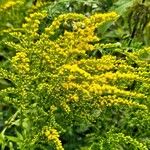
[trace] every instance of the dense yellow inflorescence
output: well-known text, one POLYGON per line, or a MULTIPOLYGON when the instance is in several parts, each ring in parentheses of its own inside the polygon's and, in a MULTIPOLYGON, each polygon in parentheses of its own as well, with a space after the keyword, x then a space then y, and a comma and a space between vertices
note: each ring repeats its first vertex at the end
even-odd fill
POLYGON ((60 140, 59 139, 59 134, 56 129, 49 129, 51 130, 46 130, 45 133, 44 133, 48 140, 48 141, 52 141, 55 145, 56 146, 56 150, 64 150, 64 147, 63 149, 62 144, 60 140))
POLYGON ((95 30, 98 26, 99 25, 106 21, 112 20, 113 19, 117 17, 117 14, 115 13, 109 13, 104 15, 102 14, 96 14, 88 18, 81 14, 72 13, 68 14, 60 15, 59 17, 54 20, 51 26, 45 29, 46 33, 49 35, 54 35, 56 30, 59 29, 60 25, 63 24, 64 26, 64 28, 66 28, 71 25, 73 27, 71 27, 73 32, 72 32, 65 30, 63 36, 61 34, 60 36, 55 42, 55 49, 59 49, 64 53, 68 56, 69 55, 79 55, 77 54, 85 55, 86 50, 87 51, 91 51, 95 49, 95 46, 91 43, 89 42, 95 42, 99 40, 99 39, 95 34, 95 30))
MULTIPOLYGON (((141 53, 145 52, 149 53, 149 48, 143 49, 136 53, 126 53, 126 59, 119 59, 115 56, 109 54, 105 54, 98 58, 91 56, 87 53, 93 52, 99 48, 105 50, 105 48, 120 47, 122 46, 118 43, 100 44, 94 44, 99 42, 99 37, 97 37, 95 30, 103 23, 107 21, 114 20, 119 16, 115 13, 95 14, 89 17, 79 14, 72 13, 60 15, 59 17, 55 18, 51 25, 46 28, 43 33, 39 33, 40 21, 47 16, 44 11, 43 13, 33 13, 28 17, 22 27, 24 32, 11 32, 11 35, 20 38, 20 44, 8 42, 6 43, 16 49, 17 53, 12 59, 11 62, 13 69, 12 71, 13 77, 18 78, 16 85, 16 92, 20 97, 17 100, 23 99, 24 104, 27 99, 34 101, 46 110, 45 114, 48 116, 48 120, 53 117, 59 120, 61 118, 65 118, 63 122, 70 124, 72 118, 82 119, 83 118, 90 121, 94 119, 92 118, 94 110, 102 110, 108 107, 114 106, 133 107, 140 109, 149 109, 145 104, 149 97, 149 93, 150 75, 149 71, 150 65, 149 60, 139 59, 141 53), (138 67, 133 67, 132 63, 135 61, 138 65, 138 67), (20 91, 24 91, 26 97, 19 93, 20 91)), ((56 146, 56 149, 60 150, 63 149, 58 132, 54 129, 45 131, 45 135, 49 141, 53 141, 56 146)), ((3 72, 1 75, 5 76, 3 72)))
MULTIPOLYGON (((31 14, 29 18, 26 18, 26 23, 22 25, 27 34, 31 33, 32 36, 27 43, 22 39, 22 43, 26 48, 29 42, 31 48, 27 49, 16 46, 16 48, 25 49, 24 52, 19 52, 14 56, 12 60, 12 64, 17 71, 23 74, 30 72, 40 69, 44 67, 45 70, 50 72, 57 81, 60 80, 59 85, 60 85, 57 89, 57 91, 66 91, 66 101, 65 98, 60 103, 60 107, 62 107, 65 112, 70 113, 72 108, 69 105, 69 101, 73 101, 76 103, 80 102, 81 104, 89 100, 89 103, 93 103, 91 99, 94 99, 94 101, 98 101, 97 107, 100 107, 99 104, 106 105, 118 104, 122 104, 133 105, 137 104, 138 107, 144 107, 137 102, 128 101, 128 99, 146 99, 147 97, 142 93, 138 93, 138 91, 129 91, 124 89, 132 84, 134 80, 140 83, 144 82, 145 86, 149 80, 147 77, 145 78, 124 60, 117 60, 116 56, 106 55, 102 56, 99 60, 93 57, 89 58, 87 52, 92 51, 98 48, 120 47, 121 45, 118 43, 110 44, 92 44, 95 42, 99 40, 99 39, 95 33, 95 29, 104 22, 111 20, 114 20, 118 17, 116 13, 97 14, 87 17, 81 14, 72 13, 66 14, 61 15, 53 21, 51 25, 45 29, 45 32, 40 35, 38 33, 38 29, 40 24, 40 20, 46 16, 44 11, 43 14, 39 13, 35 13, 31 14), (112 96, 115 95, 116 99, 115 101, 114 97, 111 97, 112 100, 106 99, 103 101, 104 97, 112 96), (63 27, 64 32, 60 31, 60 26, 64 26, 63 27), (36 37, 40 39, 32 43, 32 40, 36 40, 36 37), (55 35, 57 31, 59 33, 57 36, 55 35), (31 67, 29 64, 30 60, 32 65, 31 67), (81 57, 79 61, 77 57, 81 57), (99 103, 100 98, 101 102, 99 103), (28 58, 30 55, 30 59, 28 58)), ((133 53, 131 57, 136 57, 137 53, 135 54, 133 53)), ((19 38, 21 36, 25 38, 22 34, 18 33, 19 38)), ((16 33, 12 33, 12 34, 16 36, 16 33)), ((42 87, 46 85, 42 83, 42 87)), ((9 44, 15 47, 12 43, 9 44)))
POLYGON ((2 2, 2 4, 0 6, 0 11, 2 11, 3 9, 3 11, 8 9, 11 8, 12 8, 16 5, 21 4, 21 1, 17 0, 16 1, 14 0, 8 0, 10 1, 2 2))
POLYGON ((30 62, 29 58, 28 58, 26 53, 22 52, 18 52, 16 55, 16 56, 13 57, 11 63, 12 61, 13 66, 15 70, 22 74, 24 74, 28 72, 29 72, 30 68, 29 67, 29 62, 30 62))

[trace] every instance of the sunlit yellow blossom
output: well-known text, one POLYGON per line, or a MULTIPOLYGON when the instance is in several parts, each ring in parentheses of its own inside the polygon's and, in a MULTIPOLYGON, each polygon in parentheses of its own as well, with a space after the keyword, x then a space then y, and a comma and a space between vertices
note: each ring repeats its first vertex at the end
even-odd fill
POLYGON ((17 1, 13 0, 8 0, 10 1, 3 2, 0 6, 0 10, 6 10, 12 8, 17 5, 23 3, 21 1, 15 0, 17 1))
POLYGON ((44 132, 46 133, 44 133, 48 140, 54 142, 56 149, 57 150, 64 150, 64 147, 63 149, 62 144, 60 140, 59 139, 59 134, 56 129, 52 129, 48 130, 48 129, 44 132))
POLYGON ((59 138, 59 131, 63 128, 70 127, 77 120, 76 124, 80 126, 78 123, 84 124, 83 120, 90 125, 100 119, 101 113, 105 113, 106 108, 116 106, 131 107, 144 112, 148 112, 147 102, 149 101, 150 81, 150 65, 148 55, 150 51, 150 48, 144 48, 138 51, 132 53, 124 52, 125 57, 118 57, 106 52, 107 49, 113 48, 114 50, 119 49, 122 53, 122 49, 120 43, 112 43, 102 44, 100 39, 96 34, 96 28, 101 28, 101 24, 107 21, 113 21, 119 16, 115 13, 94 14, 88 17, 82 14, 71 13, 67 14, 63 14, 55 18, 53 22, 43 30, 43 32, 39 34, 39 30, 41 21, 46 15, 43 11, 43 13, 32 13, 29 17, 25 18, 25 24, 23 24, 21 30, 8 33, 19 41, 15 42, 7 42, 6 44, 16 50, 16 56, 12 57, 10 65, 8 69, 0 69, 0 77, 3 79, 10 79, 15 86, 0 90, 1 99, 6 101, 18 109, 23 108, 21 111, 25 114, 23 117, 31 114, 31 125, 36 124, 40 129, 46 125, 53 126, 53 128, 46 129, 42 135, 38 132, 35 139, 44 139, 43 136, 46 137, 47 141, 46 145, 52 143, 51 147, 59 150, 63 150, 62 144, 59 138), (96 55, 98 51, 101 55, 96 55), (26 110, 31 109, 30 112, 26 110))
POLYGON ((22 52, 19 52, 16 54, 17 55, 13 57, 11 62, 12 62, 13 67, 17 70, 15 71, 19 71, 17 72, 24 74, 28 72, 29 72, 30 68, 29 63, 30 62, 29 58, 28 58, 26 53, 22 52))

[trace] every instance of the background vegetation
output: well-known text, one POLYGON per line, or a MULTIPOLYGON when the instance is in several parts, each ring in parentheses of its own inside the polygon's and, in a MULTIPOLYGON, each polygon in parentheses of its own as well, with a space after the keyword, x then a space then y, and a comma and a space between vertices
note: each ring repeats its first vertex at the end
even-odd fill
POLYGON ((0 100, 0 148, 3 150, 11 149, 9 150, 47 150, 52 149, 63 150, 122 150, 150 150, 150 71, 150 4, 148 0, 46 0, 1 0, 0 3, 0 100))

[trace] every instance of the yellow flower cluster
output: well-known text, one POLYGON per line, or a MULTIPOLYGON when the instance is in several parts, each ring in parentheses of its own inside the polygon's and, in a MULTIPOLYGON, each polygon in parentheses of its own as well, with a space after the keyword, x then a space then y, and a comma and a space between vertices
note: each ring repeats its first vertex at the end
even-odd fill
POLYGON ((136 102, 124 99, 125 98, 117 98, 117 96, 116 95, 110 96, 111 95, 107 96, 104 96, 102 99, 101 97, 99 101, 100 107, 103 107, 115 105, 123 105, 121 106, 126 105, 132 107, 137 107, 138 108, 145 109, 146 111, 147 107, 148 106, 141 104, 140 104, 136 102))
POLYGON ((69 73, 76 72, 77 72, 81 75, 82 75, 87 78, 88 77, 90 77, 90 74, 82 69, 77 66, 79 65, 76 64, 74 65, 64 65, 64 67, 63 68, 68 70, 71 72, 69 73))
POLYGON ((37 35, 36 31, 37 32, 39 28, 40 20, 42 20, 45 16, 46 18, 46 12, 42 11, 44 12, 42 13, 37 12, 30 14, 30 16, 25 18, 26 22, 26 23, 22 25, 23 28, 29 32, 29 33, 35 35, 33 36, 37 35))
POLYGON ((102 73, 102 72, 105 73, 103 72, 114 70, 116 67, 116 58, 113 56, 109 55, 105 55, 100 59, 93 58, 89 59, 83 59, 78 62, 78 64, 84 68, 85 71, 86 69, 86 71, 91 73, 92 74, 96 74, 98 75, 102 73))
POLYGON ((134 145, 135 150, 136 149, 143 150, 148 150, 147 146, 141 142, 138 141, 130 136, 126 136, 125 134, 121 133, 116 133, 114 134, 113 134, 108 137, 109 143, 111 142, 115 142, 116 144, 122 142, 127 144, 131 143, 130 144, 134 145))
POLYGON ((64 149, 60 140, 59 139, 59 134, 56 129, 51 129, 49 130, 47 129, 44 134, 45 134, 46 138, 47 136, 48 141, 50 141, 54 142, 55 146, 56 146, 56 150, 64 150, 64 149))
MULTIPOLYGON (((95 35, 95 29, 103 22, 117 19, 117 13, 97 14, 87 17, 81 14, 70 13, 61 15, 53 21, 51 25, 45 29, 44 33, 38 34, 38 30, 40 22, 45 16, 45 14, 33 13, 26 20, 26 22, 23 27, 24 32, 15 32, 11 34, 18 38, 22 44, 10 43, 7 44, 20 51, 11 60, 14 71, 12 68, 12 79, 14 74, 20 73, 16 81, 16 85, 21 85, 23 90, 22 95, 26 95, 26 100, 31 99, 39 105, 43 107, 39 109, 46 116, 49 121, 53 117, 55 121, 61 124, 60 118, 64 117, 68 118, 63 120, 64 124, 70 124, 72 118, 79 120, 84 118, 87 120, 94 120, 93 113, 96 110, 101 111, 105 108, 115 105, 121 105, 131 107, 135 107, 139 109, 149 109, 145 104, 149 97, 150 84, 149 61, 142 58, 138 59, 144 51, 149 52, 149 48, 133 53, 126 53, 126 59, 118 59, 117 56, 113 56, 110 54, 103 54, 100 58, 96 58, 87 53, 91 53, 99 48, 103 49, 108 48, 120 47, 120 43, 110 44, 93 44, 100 39, 95 35), (133 67, 132 64, 135 61, 139 67, 133 67), (52 114, 50 117, 46 111, 50 112, 52 114), (24 75, 22 79, 21 73, 24 75)), ((60 141, 58 132, 54 129, 46 130, 45 135, 49 141, 53 141, 56 145, 56 149, 63 149, 60 141)), ((17 98, 20 99, 20 92, 17 98)))
POLYGON ((95 46, 98 48, 104 48, 102 49, 107 48, 114 48, 121 47, 121 43, 117 42, 118 43, 115 43, 111 44, 113 43, 103 44, 96 44, 95 46))
POLYGON ((112 20, 113 17, 113 20, 117 19, 118 15, 114 12, 110 12, 112 13, 98 14, 96 14, 92 15, 90 19, 93 25, 94 23, 96 27, 97 26, 104 22, 106 22, 108 20, 112 20))
POLYGON ((2 10, 6 10, 15 6, 16 5, 23 3, 19 0, 13 1, 15 0, 8 0, 10 1, 3 2, 0 6, 0 12, 2 10))
POLYGON ((74 95, 69 95, 69 100, 74 102, 78 102, 79 100, 79 96, 76 94, 72 94, 74 95))
POLYGON ((61 106, 66 113, 69 113, 71 111, 69 105, 67 103, 63 102, 62 101, 61 106))
POLYGON ((81 14, 71 13, 67 13, 69 14, 65 14, 61 15, 54 19, 54 20, 51 26, 45 29, 45 30, 48 35, 52 35, 55 33, 55 29, 56 30, 61 26, 59 25, 63 22, 65 22, 66 24, 67 20, 73 19, 71 20, 82 20, 86 17, 85 16, 81 14))
POLYGON ((17 72, 21 74, 25 74, 25 73, 29 72, 30 69, 29 64, 30 61, 29 58, 28 58, 26 53, 24 52, 19 52, 16 54, 17 55, 13 57, 11 61, 12 63, 12 65, 17 72))
POLYGON ((45 33, 50 36, 54 35, 56 30, 57 31, 60 27, 60 25, 63 25, 65 30, 64 29, 64 34, 59 36, 57 40, 55 41, 55 45, 54 49, 59 49, 68 56, 72 56, 79 55, 79 54, 85 56, 86 51, 91 51, 95 49, 95 46, 91 43, 99 40, 99 39, 95 34, 95 28, 97 28, 97 26, 105 21, 113 20, 117 18, 117 14, 115 13, 108 13, 103 16, 103 14, 96 14, 88 18, 81 14, 71 13, 68 14, 60 15, 59 17, 54 20, 51 26, 45 29, 45 33), (74 32, 70 32, 67 28, 72 28, 72 31, 74 32))
POLYGON ((131 81, 135 80, 141 82, 139 81, 143 82, 147 82, 149 79, 148 78, 144 78, 136 74, 131 72, 127 73, 122 73, 118 71, 114 73, 112 72, 106 72, 106 73, 99 76, 101 80, 104 80, 105 82, 108 81, 118 82, 123 80, 127 80, 131 81))

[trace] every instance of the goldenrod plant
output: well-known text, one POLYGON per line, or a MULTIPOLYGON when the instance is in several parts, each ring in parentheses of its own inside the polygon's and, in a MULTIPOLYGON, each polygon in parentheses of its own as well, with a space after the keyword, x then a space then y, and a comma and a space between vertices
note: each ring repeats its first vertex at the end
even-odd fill
POLYGON ((18 26, 22 24, 23 19, 27 12, 24 12, 27 10, 27 6, 25 4, 25 0, 15 0, 17 1, 13 0, 2 0, 0 3, 0 17, 1 15, 0 20, 0 28, 1 30, 7 28, 20 27, 18 26))
POLYGON ((10 117, 6 119, 2 130, 0 136, 1 149, 28 150, 37 150, 49 149, 64 150, 79 149, 84 150, 99 149, 104 150, 108 149, 113 150, 121 149, 130 150, 134 149, 147 150, 150 148, 150 141, 149 137, 150 121, 149 113, 150 101, 149 103, 150 95, 150 71, 149 73, 150 65, 149 60, 145 59, 150 52, 150 48, 148 47, 132 53, 125 51, 123 57, 116 56, 110 53, 105 53, 105 50, 112 48, 115 50, 123 51, 120 43, 110 43, 104 44, 99 42, 99 38, 97 35, 96 29, 101 27, 103 23, 116 20, 118 16, 115 12, 103 13, 96 13, 90 16, 86 16, 82 14, 72 13, 62 14, 55 18, 51 25, 47 26, 42 33, 39 32, 40 24, 47 15, 46 11, 31 13, 26 19, 21 29, 5 30, 10 36, 15 38, 10 41, 5 42, 6 45, 16 50, 16 54, 8 61, 9 65, 0 68, 0 78, 11 80, 12 85, 0 91, 0 98, 2 103, 10 107, 12 113, 10 117), (98 58, 94 54, 99 48, 102 52, 98 58))
POLYGON ((9 28, 20 27, 22 24, 24 20, 24 18, 26 15, 27 17, 30 12, 36 12, 41 9, 44 9, 46 5, 48 2, 40 0, 8 0, 1 0, 0 3, 0 27, 1 31, 3 29, 9 28))

